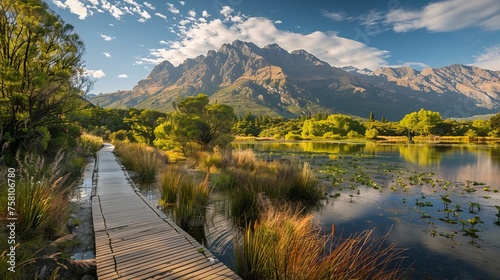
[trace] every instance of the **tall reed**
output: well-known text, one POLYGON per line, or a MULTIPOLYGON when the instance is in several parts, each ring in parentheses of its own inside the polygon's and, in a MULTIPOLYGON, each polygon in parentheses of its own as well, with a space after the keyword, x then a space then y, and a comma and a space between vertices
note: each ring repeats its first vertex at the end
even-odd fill
POLYGON ((164 172, 160 174, 159 188, 160 190, 160 204, 164 207, 173 207, 173 215, 177 224, 182 227, 186 227, 203 224, 209 197, 210 190, 206 184, 202 183, 197 183, 185 170, 178 166, 169 165, 164 172))
POLYGON ((236 259, 237 273, 244 279, 382 279, 396 279, 401 276, 400 263, 405 258, 400 255, 404 250, 396 248, 394 244, 383 247, 386 236, 376 239, 372 239, 372 231, 366 231, 343 240, 332 242, 332 237, 321 234, 321 230, 314 222, 313 215, 301 215, 299 210, 294 210, 289 206, 284 206, 279 209, 273 207, 269 201, 262 200, 263 209, 258 222, 247 228, 239 238, 235 239, 234 251, 236 259), (334 244, 330 248, 328 244, 334 244))
POLYGON ((143 144, 119 141, 115 141, 115 153, 121 159, 121 163, 127 168, 137 173, 139 178, 147 180, 153 180, 158 172, 159 168, 163 167, 167 163, 168 159, 164 152, 143 144))

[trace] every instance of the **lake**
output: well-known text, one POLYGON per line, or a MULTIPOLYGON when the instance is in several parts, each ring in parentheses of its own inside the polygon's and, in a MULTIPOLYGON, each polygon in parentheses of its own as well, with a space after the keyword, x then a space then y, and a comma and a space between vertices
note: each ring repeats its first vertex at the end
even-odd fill
MULTIPOLYGON (((324 230, 328 235, 335 224, 335 237, 346 237, 353 233, 374 229, 375 236, 382 236, 390 231, 387 241, 397 243, 399 247, 407 248, 405 254, 408 258, 404 263, 404 267, 410 267, 405 275, 409 279, 495 279, 500 275, 500 226, 496 224, 498 209, 494 206, 500 206, 500 146, 468 144, 457 145, 419 144, 386 144, 373 142, 357 143, 299 141, 291 142, 260 141, 256 142, 233 142, 233 149, 252 149, 262 158, 273 159, 284 158, 310 163, 317 173, 320 184, 325 187, 327 198, 313 213, 324 230)), ((220 259, 230 266, 235 267, 232 258, 232 241, 236 230, 226 218, 226 200, 223 194, 214 193, 211 198, 206 225, 190 232, 220 259)))

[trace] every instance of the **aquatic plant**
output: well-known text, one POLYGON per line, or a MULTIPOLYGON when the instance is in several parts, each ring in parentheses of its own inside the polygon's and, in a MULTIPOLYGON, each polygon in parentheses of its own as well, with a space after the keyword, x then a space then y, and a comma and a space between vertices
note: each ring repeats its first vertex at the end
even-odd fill
POLYGON ((470 225, 470 228, 464 229, 465 233, 464 235, 467 236, 471 237, 471 241, 472 243, 476 243, 476 238, 478 238, 477 232, 479 232, 479 230, 474 228, 474 226, 480 222, 480 217, 478 216, 474 216, 476 217, 467 220, 470 225))
POLYGON ((441 195, 440 197, 444 204, 444 210, 448 210, 448 205, 451 204, 452 200, 451 202, 451 198, 450 200, 449 197, 446 193, 446 195, 441 195))
POLYGON ((478 210, 476 211, 481 211, 481 205, 479 203, 469 202, 469 213, 477 213, 474 210, 475 207, 478 210))

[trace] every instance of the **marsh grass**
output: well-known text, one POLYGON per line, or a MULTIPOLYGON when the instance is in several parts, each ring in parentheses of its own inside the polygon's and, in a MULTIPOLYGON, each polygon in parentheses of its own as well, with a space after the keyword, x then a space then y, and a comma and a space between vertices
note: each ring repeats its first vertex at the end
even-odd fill
POLYGON ((47 164, 42 157, 33 155, 27 155, 23 158, 17 157, 19 174, 17 182, 16 191, 17 231, 22 238, 28 238, 34 234, 39 233, 53 234, 60 231, 65 221, 70 210, 68 195, 71 188, 67 184, 67 180, 68 176, 62 174, 63 170, 61 163, 64 156, 62 152, 58 152, 52 163, 47 164))
POLYGON ((165 208, 170 208, 177 224, 182 227, 188 227, 203 224, 210 192, 210 188, 202 182, 200 183, 196 182, 190 174, 186 170, 179 166, 175 165, 169 165, 164 172, 160 174, 160 182, 159 186, 160 192, 160 204, 165 208))
POLYGON ((158 170, 166 164, 168 160, 167 156, 161 151, 149 146, 143 144, 120 141, 114 142, 115 148, 115 153, 121 159, 121 163, 127 168, 137 173, 138 177, 145 180, 153 180, 158 172, 158 170))
POLYGON ((223 155, 221 161, 221 166, 227 166, 220 174, 218 179, 219 185, 229 191, 231 210, 232 216, 236 218, 252 219, 258 216, 259 209, 257 203, 258 196, 262 195, 277 203, 287 202, 291 202, 300 207, 304 206, 309 207, 317 205, 323 196, 323 190, 318 186, 318 182, 314 173, 308 163, 300 164, 298 162, 284 161, 274 161, 270 162, 258 159, 251 150, 238 150, 231 153, 223 155))
POLYGON ((401 254, 405 251, 392 244, 385 246, 387 235, 380 238, 372 238, 372 231, 365 231, 345 239, 332 240, 332 237, 323 235, 320 229, 315 223, 312 215, 305 215, 288 205, 280 208, 273 207, 269 201, 261 200, 262 209, 259 220, 245 230, 242 235, 235 239, 235 253, 237 272, 243 279, 387 279, 398 279, 402 272, 399 268, 404 258, 401 254))

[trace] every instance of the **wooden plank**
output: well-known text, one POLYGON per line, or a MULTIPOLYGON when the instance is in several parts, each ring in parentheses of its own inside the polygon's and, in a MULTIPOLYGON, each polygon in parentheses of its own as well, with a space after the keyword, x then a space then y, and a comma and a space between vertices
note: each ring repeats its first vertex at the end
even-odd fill
POLYGON ((221 262, 211 263, 208 258, 214 256, 179 227, 158 210, 154 209, 143 196, 134 189, 127 175, 112 153, 112 147, 107 143, 98 153, 97 170, 95 177, 96 186, 92 192, 92 215, 95 234, 95 240, 97 271, 98 279, 164 279, 188 278, 199 279, 241 279, 221 262), (204 253, 199 253, 197 248, 204 248, 204 253))

